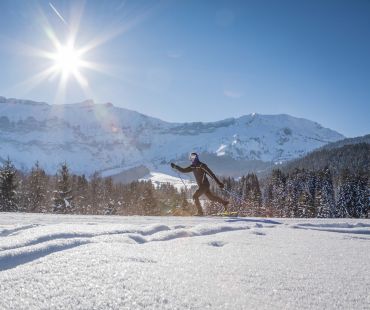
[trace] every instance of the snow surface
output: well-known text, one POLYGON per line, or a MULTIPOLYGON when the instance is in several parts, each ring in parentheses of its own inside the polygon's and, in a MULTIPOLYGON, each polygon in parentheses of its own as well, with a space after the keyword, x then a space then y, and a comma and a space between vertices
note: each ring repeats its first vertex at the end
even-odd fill
POLYGON ((189 177, 187 176, 182 175, 180 180, 180 177, 176 177, 162 173, 158 172, 151 172, 150 174, 138 180, 141 181, 146 181, 151 180, 154 185, 154 186, 158 186, 162 184, 170 184, 179 190, 179 191, 184 188, 188 189, 192 187, 192 186, 196 186, 196 182, 189 179, 189 177))
POLYGON ((3 213, 0 217, 0 309, 217 309, 370 309, 370 288, 370 220, 333 219, 329 220, 307 219, 222 218, 214 217, 151 217, 81 216, 3 213))

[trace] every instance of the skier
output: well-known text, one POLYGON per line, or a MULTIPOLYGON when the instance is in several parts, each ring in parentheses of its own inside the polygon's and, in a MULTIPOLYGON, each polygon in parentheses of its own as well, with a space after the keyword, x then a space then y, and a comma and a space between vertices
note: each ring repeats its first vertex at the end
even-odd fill
POLYGON ((199 199, 200 196, 204 194, 212 201, 218 202, 222 204, 226 210, 227 206, 229 202, 217 196, 210 191, 210 184, 207 178, 207 174, 216 181, 220 188, 224 188, 224 185, 215 175, 208 167, 205 163, 200 162, 198 154, 194 152, 190 154, 189 160, 191 161, 191 165, 185 168, 183 168, 171 162, 171 167, 183 173, 193 172, 195 178, 198 185, 198 188, 194 194, 193 199, 197 208, 198 213, 195 215, 200 216, 204 215, 199 199))

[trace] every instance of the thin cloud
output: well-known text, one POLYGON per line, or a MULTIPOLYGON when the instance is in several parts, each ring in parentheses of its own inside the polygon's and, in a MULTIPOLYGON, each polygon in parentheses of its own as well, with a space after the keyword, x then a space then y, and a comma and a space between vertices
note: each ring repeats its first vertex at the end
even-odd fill
POLYGON ((242 97, 243 95, 243 93, 236 91, 228 90, 224 90, 224 95, 227 97, 237 99, 242 97))

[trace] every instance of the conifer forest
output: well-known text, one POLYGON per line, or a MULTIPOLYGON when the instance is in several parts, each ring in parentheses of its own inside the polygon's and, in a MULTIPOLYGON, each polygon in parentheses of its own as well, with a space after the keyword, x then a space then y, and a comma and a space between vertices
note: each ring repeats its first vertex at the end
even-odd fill
MULTIPOLYGON (((154 184, 150 181, 137 181, 126 184, 115 184, 111 177, 103 178, 97 172, 88 177, 70 173, 67 163, 62 163, 55 175, 48 175, 37 161, 29 173, 22 173, 15 168, 9 158, 0 168, 0 212, 27 212, 73 214, 116 215, 192 215, 196 210, 191 198, 196 187, 177 189, 171 184, 154 184)), ((238 179, 224 178, 225 190, 212 185, 213 191, 230 201, 229 210, 237 212, 239 216, 266 217, 327 218, 339 217, 344 218, 367 218, 369 214, 369 171, 342 169, 333 173, 328 166, 316 171, 298 168, 287 170, 275 169, 266 177, 260 179, 253 172, 238 179)), ((212 215, 222 211, 222 206, 205 200, 203 206, 205 214, 212 215)))

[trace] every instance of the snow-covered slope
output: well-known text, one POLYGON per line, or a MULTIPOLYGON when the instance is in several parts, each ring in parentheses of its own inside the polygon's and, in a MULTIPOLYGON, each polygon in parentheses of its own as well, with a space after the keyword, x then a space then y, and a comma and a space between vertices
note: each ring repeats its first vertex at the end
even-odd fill
POLYGON ((114 171, 127 169, 145 164, 151 171, 162 171, 169 161, 185 159, 190 150, 231 158, 235 160, 256 160, 266 162, 279 162, 295 158, 323 145, 344 138, 339 133, 321 126, 315 122, 286 115, 262 115, 254 114, 208 123, 170 123, 125 109, 116 107, 111 104, 96 104, 90 100, 75 104, 61 105, 51 105, 26 100, 8 99, 0 96, 0 160, 9 156, 17 167, 27 170, 38 160, 47 171, 54 173, 61 162, 66 161, 74 172, 90 174, 95 171, 109 170, 114 171))
POLYGON ((0 309, 222 309, 369 309, 370 265, 370 220, 330 219, 309 219, 215 218, 80 216, 3 213, 0 218, 0 309))

